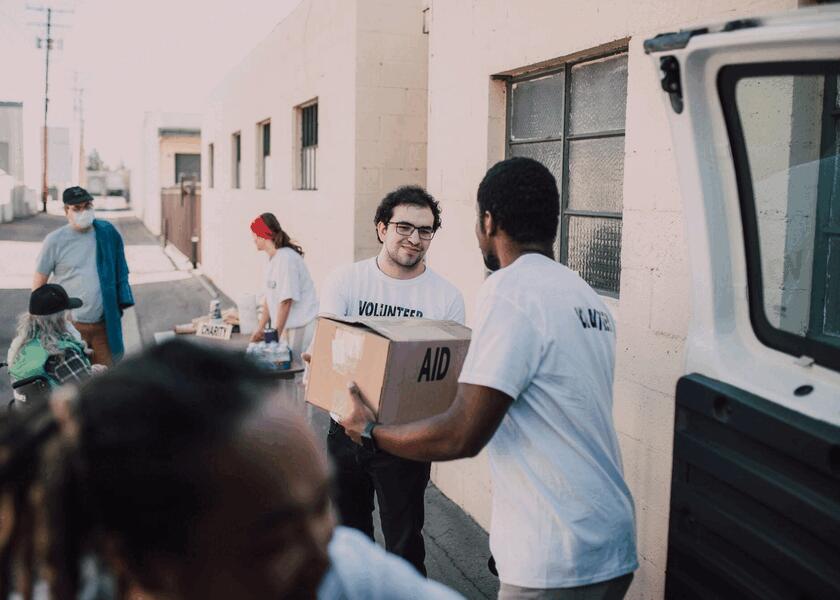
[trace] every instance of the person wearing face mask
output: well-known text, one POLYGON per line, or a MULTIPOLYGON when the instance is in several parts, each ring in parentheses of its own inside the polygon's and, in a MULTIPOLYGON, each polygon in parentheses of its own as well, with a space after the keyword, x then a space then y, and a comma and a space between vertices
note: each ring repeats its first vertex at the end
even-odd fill
POLYGON ((109 366, 120 359, 124 351, 121 318, 124 309, 134 305, 134 299, 128 281, 128 267, 126 262, 122 237, 112 224, 95 218, 92 196, 83 188, 75 186, 65 190, 63 194, 64 211, 69 223, 50 233, 45 239, 38 259, 32 286, 33 290, 40 288, 49 281, 62 286, 70 296, 80 298, 84 304, 72 312, 72 323, 93 352, 92 362, 109 366))

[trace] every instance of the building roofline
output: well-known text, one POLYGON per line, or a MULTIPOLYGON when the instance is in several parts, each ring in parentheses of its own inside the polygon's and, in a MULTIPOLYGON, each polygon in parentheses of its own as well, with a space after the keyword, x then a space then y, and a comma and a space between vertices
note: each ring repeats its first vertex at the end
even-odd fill
POLYGON ((0 107, 18 107, 22 108, 23 106, 23 102, 5 101, 0 101, 0 107))

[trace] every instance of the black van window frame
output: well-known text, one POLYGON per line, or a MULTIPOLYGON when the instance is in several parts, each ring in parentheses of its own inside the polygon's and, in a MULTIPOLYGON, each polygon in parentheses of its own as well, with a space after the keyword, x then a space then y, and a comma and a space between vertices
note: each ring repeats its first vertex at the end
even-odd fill
POLYGON ((837 77, 840 73, 840 61, 831 60, 735 64, 724 66, 718 71, 717 84, 719 97, 732 152, 740 207, 747 274, 749 315, 752 326, 758 340, 767 346, 797 357, 810 357, 815 363, 840 372, 840 349, 818 339, 803 336, 777 328, 768 320, 765 309, 758 220, 753 185, 746 144, 735 94, 737 84, 740 80, 765 76, 797 76, 818 75, 826 77, 837 77))

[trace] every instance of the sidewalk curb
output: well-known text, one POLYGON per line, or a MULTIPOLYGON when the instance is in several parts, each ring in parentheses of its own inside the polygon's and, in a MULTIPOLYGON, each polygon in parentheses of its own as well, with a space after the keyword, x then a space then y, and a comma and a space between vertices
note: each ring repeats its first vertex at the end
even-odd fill
POLYGON ((180 271, 187 271, 197 280, 213 299, 219 298, 220 294, 219 292, 203 273, 200 267, 192 268, 192 264, 189 259, 176 247, 172 243, 167 243, 163 251, 173 264, 176 269, 180 271))
POLYGON ((139 353, 143 348, 142 339, 140 333, 138 316, 133 306, 124 311, 122 322, 125 353, 126 356, 139 353))

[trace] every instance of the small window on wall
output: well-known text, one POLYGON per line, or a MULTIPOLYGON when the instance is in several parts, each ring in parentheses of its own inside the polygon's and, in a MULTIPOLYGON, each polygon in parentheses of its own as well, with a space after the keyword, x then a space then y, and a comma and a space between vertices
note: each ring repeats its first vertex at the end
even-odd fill
POLYGON ((271 125, 269 120, 257 124, 257 162, 256 185, 257 189, 269 189, 271 186, 271 163, 270 159, 271 149, 271 125))
POLYGON ((232 171, 231 172, 231 188, 237 189, 241 187, 241 181, 240 177, 241 173, 241 133, 237 132, 232 135, 231 154, 232 171))
POLYGON ((214 144, 208 144, 208 187, 213 188, 214 186, 214 165, 215 159, 214 154, 214 144))
POLYGON ((191 180, 200 181, 200 164, 201 166, 200 154, 189 154, 175 153, 175 181, 178 185, 184 180, 191 180))
POLYGON ((577 272, 601 294, 618 297, 620 286, 620 261, 623 201, 624 135, 627 91, 627 53, 623 51, 604 57, 566 64, 552 71, 511 80, 508 85, 508 156, 526 156, 542 162, 555 174, 561 197, 561 217, 555 252, 556 258, 577 272))
POLYGON ((318 103, 314 102, 297 108, 299 131, 298 174, 298 183, 297 188, 303 190, 317 190, 316 170, 318 139, 318 103))

